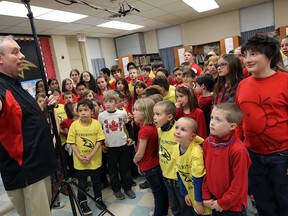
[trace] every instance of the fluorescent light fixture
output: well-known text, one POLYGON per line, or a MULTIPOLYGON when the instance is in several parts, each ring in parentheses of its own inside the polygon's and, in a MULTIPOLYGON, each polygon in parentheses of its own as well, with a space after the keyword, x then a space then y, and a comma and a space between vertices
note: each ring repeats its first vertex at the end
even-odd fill
POLYGON ((103 27, 116 29, 127 30, 133 30, 138 29, 144 27, 144 26, 133 24, 117 21, 111 21, 107 22, 96 26, 103 27))
POLYGON ((200 13, 203 12, 218 8, 219 8, 219 5, 214 1, 216 0, 184 0, 182 1, 191 7, 195 10, 200 13))
MULTIPOLYGON (((28 10, 27 12, 27 10, 23 4, 11 2, 3 1, 1 2, 0 0, 0 15, 12 16, 21 17, 27 17, 28 10)), ((33 13, 34 18, 35 17, 49 12, 53 10, 52 9, 44 8, 43 7, 31 6, 31 9, 33 13)))
MULTIPOLYGON (((80 19, 87 17, 86 15, 79 14, 67 12, 40 7, 35 6, 31 6, 31 9, 35 18, 35 19, 39 19, 52 21, 65 22, 73 22, 80 19)), ((20 17, 28 18, 27 15, 28 11, 27 10, 23 4, 5 1, 0 1, 0 15, 2 15, 20 17)))
POLYGON ((39 19, 52 21, 65 22, 69 22, 67 23, 73 22, 77 20, 84 19, 82 18, 88 17, 85 15, 68 12, 61 11, 57 10, 54 10, 50 12, 36 17, 36 19, 39 19))

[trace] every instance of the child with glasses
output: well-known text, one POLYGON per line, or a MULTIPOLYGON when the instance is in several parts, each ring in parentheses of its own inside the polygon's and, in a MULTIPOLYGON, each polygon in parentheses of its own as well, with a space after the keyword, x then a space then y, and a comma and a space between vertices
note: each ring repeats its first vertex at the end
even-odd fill
POLYGON ((242 67, 239 58, 237 57, 233 54, 223 54, 219 59, 217 64, 218 78, 217 83, 216 81, 213 93, 213 103, 214 105, 226 102, 234 102, 236 90, 239 83, 243 78, 242 67))

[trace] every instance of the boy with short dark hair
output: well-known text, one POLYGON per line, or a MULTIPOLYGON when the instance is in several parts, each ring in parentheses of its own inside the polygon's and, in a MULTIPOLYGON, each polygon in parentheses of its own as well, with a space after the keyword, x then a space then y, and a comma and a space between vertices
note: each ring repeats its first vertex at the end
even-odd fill
POLYGON ((241 51, 244 57, 244 63, 248 71, 251 75, 240 82, 237 89, 235 100, 244 112, 243 123, 237 129, 239 137, 244 135, 244 144, 249 152, 252 162, 249 172, 249 179, 252 193, 255 199, 257 209, 260 215, 279 215, 284 216, 288 215, 288 177, 287 173, 288 163, 288 117, 287 113, 288 101, 288 74, 279 70, 277 65, 281 57, 279 50, 279 41, 263 33, 258 33, 241 46, 241 51))
POLYGON ((86 86, 84 82, 80 82, 76 84, 76 88, 78 96, 78 98, 77 102, 81 101, 83 99, 83 95, 86 90, 87 90, 86 86))
POLYGON ((155 85, 159 85, 161 87, 163 95, 163 99, 165 100, 169 100, 174 103, 176 103, 175 88, 174 86, 170 86, 169 82, 167 78, 163 76, 158 76, 160 77, 155 77, 152 84, 155 85))
POLYGON ((186 83, 189 84, 193 89, 197 86, 195 85, 196 79, 196 74, 194 70, 190 68, 189 69, 185 69, 183 72, 182 77, 183 75, 183 83, 186 83))
POLYGON ((152 85, 153 78, 152 80, 151 76, 150 78, 149 75, 151 71, 151 67, 147 65, 145 65, 141 67, 141 70, 142 80, 146 85, 147 87, 151 85, 152 85))
POLYGON ((235 103, 222 103, 215 106, 212 111, 210 125, 210 136, 204 140, 203 148, 206 172, 206 176, 204 178, 202 188, 202 196, 204 205, 211 208, 213 211, 213 215, 245 215, 245 208, 247 208, 248 180, 248 170, 251 164, 251 161, 247 150, 239 138, 237 138, 234 130, 241 121, 243 114, 240 108, 235 103))
MULTIPOLYGON (((75 173, 78 179, 78 183, 79 187, 84 191, 87 186, 87 177, 90 176, 92 180, 94 195, 96 206, 103 210, 108 207, 103 203, 101 190, 100 169, 102 162, 101 146, 102 142, 105 138, 101 126, 97 120, 92 119, 92 115, 94 111, 94 107, 92 102, 88 99, 84 99, 77 104, 77 111, 79 115, 79 119, 73 122, 69 130, 67 139, 67 143, 70 144, 73 150, 73 159, 74 163, 75 173)), ((80 204, 82 211, 84 215, 88 215, 92 213, 92 211, 88 205, 87 197, 82 191, 78 189, 77 198, 80 204)))
POLYGON ((203 112, 205 117, 206 125, 208 133, 209 134, 210 115, 212 109, 213 95, 214 79, 212 75, 208 73, 205 73, 196 78, 196 83, 195 92, 199 95, 198 98, 198 103, 200 110, 201 108, 203 112))
POLYGON ((122 71, 121 67, 117 65, 113 65, 112 67, 111 65, 110 71, 112 75, 114 78, 113 82, 110 83, 110 87, 111 89, 115 89, 115 84, 118 79, 122 77, 122 71))
POLYGON ((63 98, 64 104, 67 104, 67 102, 73 102, 73 93, 71 92, 64 92, 63 94, 63 98))
POLYGON ((108 164, 111 187, 113 191, 116 198, 120 200, 126 199, 124 195, 121 191, 121 187, 123 188, 125 193, 129 198, 134 199, 136 196, 134 192, 131 188, 133 183, 131 173, 130 160, 130 150, 129 146, 133 140, 129 137, 128 139, 124 129, 125 125, 130 137, 134 138, 132 128, 127 115, 123 110, 119 110, 116 105, 119 100, 119 96, 114 90, 110 90, 104 93, 104 102, 106 110, 100 113, 98 117, 98 120, 102 125, 105 136, 105 146, 107 149, 107 160, 108 164), (121 177, 121 181, 119 178, 119 173, 121 177))

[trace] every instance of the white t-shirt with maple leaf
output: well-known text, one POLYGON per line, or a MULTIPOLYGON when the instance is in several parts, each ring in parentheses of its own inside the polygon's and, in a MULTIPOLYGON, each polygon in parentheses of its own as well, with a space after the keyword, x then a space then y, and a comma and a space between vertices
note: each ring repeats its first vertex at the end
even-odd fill
POLYGON ((127 141, 127 136, 124 129, 125 125, 129 120, 127 114, 122 110, 118 110, 118 109, 114 112, 107 112, 106 110, 100 113, 98 117, 98 120, 102 126, 105 137, 105 143, 107 147, 118 147, 126 145, 127 141))

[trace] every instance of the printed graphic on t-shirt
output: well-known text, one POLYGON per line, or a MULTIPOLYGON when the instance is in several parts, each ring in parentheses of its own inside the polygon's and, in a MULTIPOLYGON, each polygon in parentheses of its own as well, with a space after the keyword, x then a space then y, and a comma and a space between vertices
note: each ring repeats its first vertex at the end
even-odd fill
POLYGON ((246 135, 247 137, 251 137, 258 138, 266 147, 269 151, 274 150, 276 146, 276 148, 280 148, 282 147, 281 143, 277 142, 277 140, 267 134, 266 131, 268 129, 270 130, 278 124, 278 122, 277 118, 271 117, 269 115, 268 111, 271 110, 271 106, 269 102, 271 98, 269 97, 263 100, 259 94, 259 101, 258 103, 253 101, 246 101, 241 103, 241 107, 246 116, 247 120, 246 119, 247 123, 250 122, 257 122, 257 124, 247 124, 246 126, 247 130, 246 131, 246 135))
POLYGON ((123 130, 123 119, 121 118, 119 118, 115 120, 113 119, 110 123, 107 119, 105 120, 104 121, 104 129, 107 134, 118 131, 118 130, 121 131, 123 130))
POLYGON ((87 147, 91 149, 94 149, 95 145, 94 146, 93 142, 86 138, 82 137, 79 138, 81 138, 83 142, 83 146, 87 147))
MULTIPOLYGON (((182 179, 186 182, 192 182, 192 180, 189 176, 189 173, 186 173, 180 170, 178 170, 178 172, 183 178, 182 179)), ((191 168, 191 165, 190 166, 191 168)))
POLYGON ((172 160, 171 159, 171 156, 169 152, 168 153, 167 149, 165 149, 161 144, 160 149, 160 155, 168 161, 172 160))

